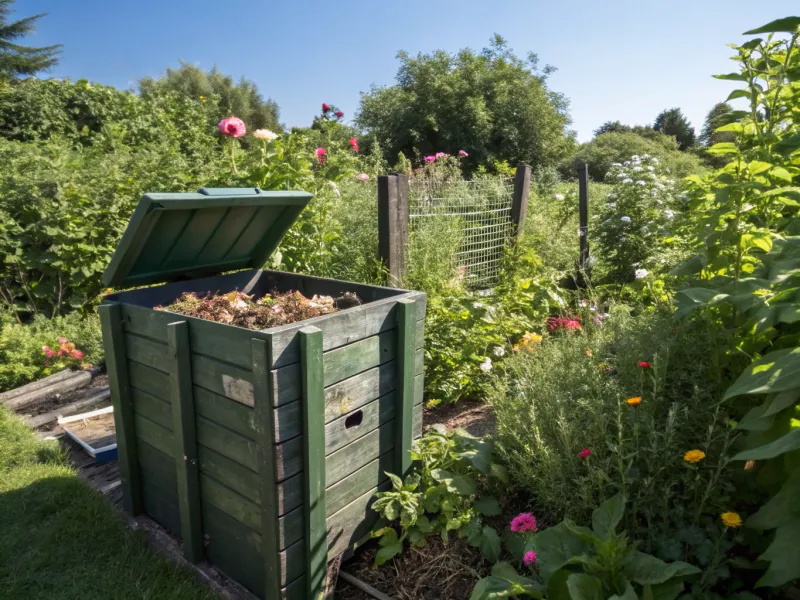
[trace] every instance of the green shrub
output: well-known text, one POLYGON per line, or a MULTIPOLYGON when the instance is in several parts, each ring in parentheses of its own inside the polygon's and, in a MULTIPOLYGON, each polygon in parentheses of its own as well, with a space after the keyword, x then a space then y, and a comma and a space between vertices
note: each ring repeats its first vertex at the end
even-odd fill
POLYGON ((40 316, 35 317, 31 323, 23 325, 17 322, 8 311, 0 312, 0 391, 5 391, 57 372, 69 364, 99 364, 103 356, 102 340, 99 319, 95 314, 85 317, 77 313, 51 319, 40 316), (59 347, 58 337, 67 338, 84 356, 81 360, 61 361, 54 359, 47 360, 42 346, 47 346, 57 351, 59 347))
POLYGON ((666 560, 685 560, 706 567, 720 528, 719 514, 728 508, 731 472, 723 472, 733 435, 725 413, 713 404, 722 383, 709 357, 720 340, 718 330, 705 320, 676 327, 669 313, 646 312, 634 318, 624 306, 617 306, 606 320, 587 306, 577 317, 584 324, 581 330, 571 333, 555 332, 545 338, 541 345, 506 362, 506 372, 489 395, 497 416, 497 440, 519 487, 529 493, 538 515, 552 522, 566 517, 584 521, 601 501, 621 491, 630 502, 626 527, 629 536, 642 542, 642 549, 666 560), (683 461, 686 452, 695 448, 705 453, 705 459, 695 465, 683 461))

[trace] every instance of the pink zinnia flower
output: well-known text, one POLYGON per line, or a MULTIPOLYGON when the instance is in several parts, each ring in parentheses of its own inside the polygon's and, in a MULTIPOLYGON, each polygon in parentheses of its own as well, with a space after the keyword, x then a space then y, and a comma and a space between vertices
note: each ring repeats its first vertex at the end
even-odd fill
POLYGON ((354 152, 358 153, 359 149, 357 142, 357 138, 353 137, 351 138, 350 138, 349 142, 354 151, 354 152))
POLYGON ((461 157, 467 157, 469 156, 467 152, 463 150, 459 150, 458 152, 458 156, 461 157))
POLYGON ((531 551, 525 553, 523 557, 523 562, 525 566, 530 566, 536 563, 537 557, 535 551, 531 550, 531 551))
POLYGON ((434 154, 436 159, 448 156, 449 155, 443 152, 438 152, 434 154))
POLYGON ((320 147, 315 150, 315 155, 316 155, 319 162, 319 163, 323 163, 325 161, 327 152, 325 148, 320 147))
POLYGON ((75 349, 69 354, 74 358, 79 360, 84 358, 84 353, 79 350, 75 349))
POLYGON ((341 111, 337 111, 334 113, 337 118, 342 118, 344 115, 345 114, 341 111))
POLYGON ((584 448, 578 455, 580 458, 585 459, 592 454, 592 450, 589 448, 584 448))
POLYGON ((361 181, 366 181, 369 179, 369 175, 363 172, 358 175, 358 179, 361 181))
POLYGON ((430 155, 424 157, 424 161, 427 163, 432 163, 436 160, 436 156, 432 155, 430 155))
POLYGON ((322 112, 325 113, 329 112, 331 110, 330 106, 326 103, 323 102, 322 105, 322 112))
POLYGON ((535 517, 530 513, 522 513, 513 518, 510 524, 511 531, 520 533, 537 531, 537 525, 535 517))
POLYGON ((60 337, 56 339, 59 343, 60 344, 64 344, 68 342, 68 339, 65 337, 60 337))
POLYGON ((50 348, 46 345, 44 345, 43 347, 42 345, 42 350, 45 355, 45 356, 49 358, 54 356, 55 352, 50 348))
POLYGON ((238 118, 233 116, 221 121, 218 126, 220 131, 223 135, 236 138, 244 136, 246 133, 246 128, 244 122, 238 118))
POLYGON ((638 366, 641 368, 646 369, 651 368, 651 363, 647 361, 639 361, 638 366))
POLYGON ((580 329, 580 322, 575 319, 571 319, 573 320, 568 320, 562 325, 566 329, 580 329))

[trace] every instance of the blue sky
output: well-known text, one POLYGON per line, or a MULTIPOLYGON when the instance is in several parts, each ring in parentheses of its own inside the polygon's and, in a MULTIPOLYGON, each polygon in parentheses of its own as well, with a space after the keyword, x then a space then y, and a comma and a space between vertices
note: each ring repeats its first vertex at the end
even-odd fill
POLYGON ((87 79, 129 89, 139 77, 158 75, 181 59, 207 69, 216 64, 223 73, 251 78, 265 95, 279 102, 282 122, 290 126, 310 124, 322 100, 340 106, 350 118, 358 108, 359 94, 374 85, 392 85, 397 68, 396 52, 402 49, 412 53, 484 47, 495 32, 501 34, 520 57, 535 51, 542 62, 559 68, 551 77, 550 86, 570 98, 573 127, 583 142, 607 119, 632 124, 649 124, 663 108, 681 107, 699 132, 705 113, 731 90, 731 84, 710 78, 712 74, 732 71, 728 42, 743 42, 742 32, 778 18, 800 13, 797 0, 746 1, 742 0, 572 0, 565 2, 531 0, 387 1, 348 0, 321 2, 305 0, 134 0, 17 0, 15 18, 47 11, 37 32, 25 41, 32 45, 64 44, 63 58, 51 76, 87 79))

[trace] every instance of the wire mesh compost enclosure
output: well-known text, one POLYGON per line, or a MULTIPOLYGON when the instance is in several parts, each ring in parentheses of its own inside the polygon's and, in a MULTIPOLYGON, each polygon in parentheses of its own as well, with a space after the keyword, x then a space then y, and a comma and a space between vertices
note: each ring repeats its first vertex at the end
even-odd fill
POLYGON ((514 231, 512 212, 514 196, 514 177, 492 177, 471 180, 443 181, 428 179, 414 179, 409 182, 409 229, 412 234, 419 231, 434 220, 445 220, 461 234, 461 242, 454 258, 468 286, 474 289, 485 289, 493 286, 496 282, 503 254, 514 231))

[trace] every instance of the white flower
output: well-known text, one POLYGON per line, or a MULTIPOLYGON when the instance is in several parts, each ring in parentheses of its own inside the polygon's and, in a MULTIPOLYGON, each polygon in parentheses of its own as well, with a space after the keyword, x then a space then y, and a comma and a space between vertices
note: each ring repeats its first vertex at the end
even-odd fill
POLYGON ((617 174, 617 178, 621 178, 620 179, 627 177, 627 175, 625 172, 621 172, 617 174))
POLYGON ((337 185, 333 182, 329 182, 329 183, 333 189, 337 197, 341 198, 341 194, 339 189, 337 185))
POLYGON ((642 186, 646 185, 646 182, 642 180, 638 180, 635 182, 637 186, 638 185, 642 186))
POLYGON ((625 166, 629 166, 631 163, 630 161, 626 161, 623 163, 625 166))
POLYGON ((624 184, 632 183, 633 180, 630 178, 626 178, 621 182, 624 184))
POLYGON ((747 204, 743 205, 742 210, 746 212, 752 210, 754 207, 755 206, 749 203, 745 203, 747 204))
POLYGON ((622 164, 617 162, 613 162, 611 166, 614 167, 621 167, 622 165, 622 164))
POLYGON ((643 167, 639 166, 636 166, 631 169, 635 172, 638 172, 643 171, 643 167))
POLYGON ((483 308, 485 305, 483 303, 476 301, 477 302, 473 302, 473 308, 478 309, 483 308))
POLYGON ((616 197, 616 194, 612 193, 608 193, 606 197, 612 199, 616 197))
POLYGON ((583 307, 587 307, 589 303, 587 299, 582 299, 579 303, 580 306, 583 307))
POLYGON ((673 218, 675 214, 674 211, 670 209, 666 209, 664 212, 665 216, 669 219, 671 219, 673 218))
POLYGON ((643 154, 642 157, 643 159, 647 159, 651 157, 650 156, 649 154, 643 154))
POLYGON ((631 158, 633 159, 631 160, 638 160, 641 158, 637 155, 633 155, 631 158))
POLYGON ((655 170, 653 166, 649 165, 645 168, 649 171, 652 172, 655 170))
POLYGON ((622 216, 620 220, 626 223, 630 223, 631 222, 631 218, 628 216, 622 216))
POLYGON ((493 353, 496 357, 501 357, 505 355, 505 350, 502 346, 498 346, 494 348, 493 353))
POLYGON ((635 278, 637 279, 641 279, 647 276, 650 272, 645 269, 636 269, 635 272, 635 278))
POLYGON ((609 202, 608 205, 608 207, 612 209, 616 208, 616 203, 614 202, 609 202))
POLYGON ((277 138, 278 134, 266 129, 258 129, 253 132, 253 137, 269 142, 277 138))
POLYGON ((667 184, 672 185, 675 183, 674 180, 670 179, 667 179, 666 182, 667 184))
POLYGON ((557 193, 559 194, 555 194, 555 198, 560 201, 563 201, 565 197, 564 196, 563 194, 557 193))
POLYGON ((486 357, 482 363, 480 364, 480 368, 482 371, 487 373, 492 370, 492 362, 490 358, 486 357))
POLYGON ((653 159, 652 157, 652 162, 656 164, 660 164, 659 163, 658 159, 654 157, 653 159))

